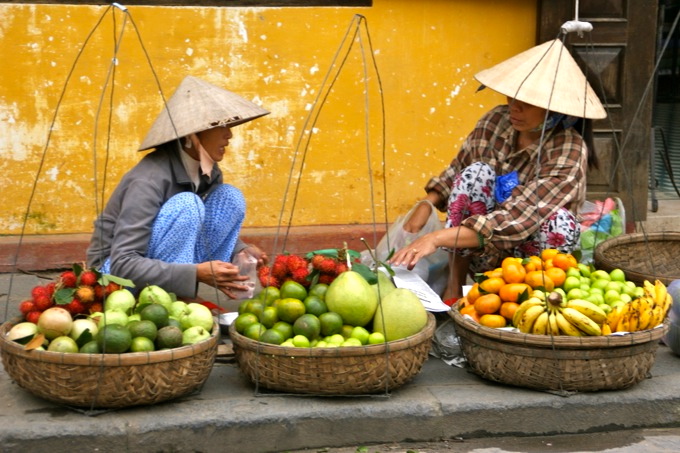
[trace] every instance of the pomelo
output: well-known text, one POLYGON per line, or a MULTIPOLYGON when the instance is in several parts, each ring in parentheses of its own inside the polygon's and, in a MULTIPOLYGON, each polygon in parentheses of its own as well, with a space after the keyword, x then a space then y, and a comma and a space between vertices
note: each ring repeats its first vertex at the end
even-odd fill
POLYGON ((329 311, 336 312, 341 316, 345 323, 355 326, 364 326, 369 323, 375 314, 378 303, 376 292, 360 273, 353 271, 347 271, 340 274, 329 286, 325 295, 325 301, 329 311))
POLYGON ((377 283, 371 285, 374 290, 379 298, 383 298, 396 288, 395 284, 392 282, 391 278, 382 271, 377 271, 377 283))
POLYGON ((392 341, 404 338, 417 333, 423 329, 427 323, 428 319, 428 314, 419 298, 410 290, 403 288, 396 288, 383 298, 375 314, 373 325, 373 331, 382 333, 387 341, 392 341))

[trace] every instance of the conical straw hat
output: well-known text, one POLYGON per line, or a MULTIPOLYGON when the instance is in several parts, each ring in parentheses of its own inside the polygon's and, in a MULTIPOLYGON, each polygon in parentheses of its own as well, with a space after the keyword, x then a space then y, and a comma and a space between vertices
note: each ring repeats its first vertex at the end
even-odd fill
POLYGON ((576 117, 598 119, 606 118, 606 113, 600 101, 577 64, 560 40, 556 39, 534 47, 479 73, 474 76, 480 83, 502 94, 529 104, 576 117))
POLYGON ((140 151, 155 147, 164 143, 195 133, 210 129, 217 126, 236 126, 268 114, 270 112, 234 93, 192 76, 187 76, 182 82, 167 102, 166 106, 151 127, 140 147, 140 151))

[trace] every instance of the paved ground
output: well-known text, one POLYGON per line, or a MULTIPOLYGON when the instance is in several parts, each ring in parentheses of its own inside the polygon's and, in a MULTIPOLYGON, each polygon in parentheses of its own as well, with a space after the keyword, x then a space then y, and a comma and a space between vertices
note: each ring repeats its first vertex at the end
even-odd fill
MULTIPOLYGON (((4 371, 0 370, 0 450, 4 452, 44 451, 65 452, 163 451, 168 452, 278 452, 294 450, 351 447, 411 441, 423 442, 505 436, 528 436, 609 431, 640 428, 680 426, 680 358, 661 345, 649 378, 629 389, 561 396, 551 393, 510 387, 485 381, 461 368, 450 366, 433 356, 425 363, 423 369, 412 381, 388 395, 368 397, 308 397, 258 391, 234 363, 216 363, 201 392, 162 404, 112 411, 84 413, 37 398, 17 386, 4 371)), ((0 274, 0 302, 10 293, 10 309, 1 309, 10 315, 16 304, 39 280, 37 276, 0 274)))

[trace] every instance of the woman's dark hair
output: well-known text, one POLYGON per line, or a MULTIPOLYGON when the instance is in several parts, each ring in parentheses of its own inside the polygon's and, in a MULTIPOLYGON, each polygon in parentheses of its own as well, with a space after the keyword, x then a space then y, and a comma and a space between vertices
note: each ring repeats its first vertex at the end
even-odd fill
POLYGON ((587 148, 587 158, 588 168, 599 169, 599 162, 595 153, 592 120, 580 118, 573 127, 581 134, 587 148))

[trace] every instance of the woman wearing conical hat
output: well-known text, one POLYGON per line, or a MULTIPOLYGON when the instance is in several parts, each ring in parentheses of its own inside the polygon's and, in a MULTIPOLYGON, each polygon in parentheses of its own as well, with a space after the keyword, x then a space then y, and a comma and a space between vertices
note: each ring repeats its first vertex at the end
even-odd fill
POLYGON ((194 298, 200 282, 217 288, 230 297, 236 297, 234 291, 247 290, 243 282, 247 279, 232 262, 233 256, 244 250, 263 264, 268 258, 258 247, 243 243, 238 237, 245 214, 245 200, 240 190, 223 182, 223 176, 218 164, 224 157, 231 138, 233 127, 266 115, 268 111, 234 93, 191 76, 184 79, 150 129, 139 150, 155 148, 122 178, 96 223, 87 254, 88 265, 107 273, 132 280, 137 288, 155 284, 183 298, 194 298))
MULTIPOLYGON (((606 117, 605 110, 572 57, 559 39, 532 48, 474 76, 483 85, 507 97, 507 104, 495 107, 480 119, 449 166, 438 176, 431 179, 425 186, 426 198, 439 209, 447 212, 446 228, 423 236, 395 253, 390 263, 413 268, 418 260, 442 248, 450 252, 450 278, 444 299, 461 297, 467 275, 497 268, 504 257, 537 255, 542 249, 553 248, 569 253, 577 248, 581 230, 575 213, 585 200, 587 167, 597 165, 592 149, 591 120, 606 117)), ((403 228, 415 233, 422 228, 430 213, 429 204, 422 203, 403 228)))

